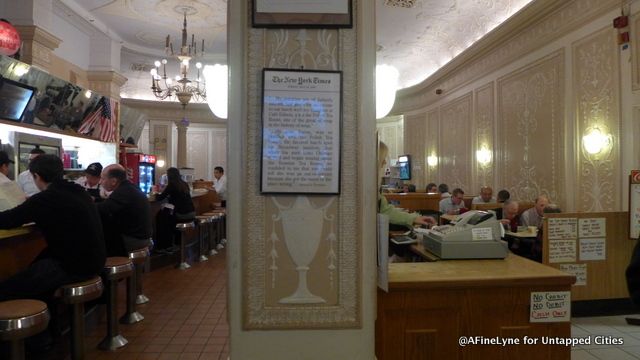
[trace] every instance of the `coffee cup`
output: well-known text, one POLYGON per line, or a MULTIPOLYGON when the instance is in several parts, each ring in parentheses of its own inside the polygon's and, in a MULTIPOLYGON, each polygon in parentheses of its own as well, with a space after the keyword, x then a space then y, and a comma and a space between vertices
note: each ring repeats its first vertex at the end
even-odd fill
POLYGON ((537 227, 535 226, 528 226, 528 231, 532 233, 537 233, 537 227))

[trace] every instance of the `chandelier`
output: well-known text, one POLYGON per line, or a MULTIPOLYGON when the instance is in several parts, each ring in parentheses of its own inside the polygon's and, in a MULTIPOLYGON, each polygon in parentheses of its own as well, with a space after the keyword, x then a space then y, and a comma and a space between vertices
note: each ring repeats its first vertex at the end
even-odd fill
POLYGON ((195 65, 197 70, 197 74, 195 80, 189 79, 189 66, 192 59, 200 58, 204 56, 204 38, 199 50, 193 33, 190 44, 187 43, 188 36, 187 31, 186 11, 185 10, 182 33, 182 43, 177 53, 174 52, 174 48, 169 35, 166 37, 165 52, 168 56, 173 56, 177 58, 179 62, 179 74, 173 79, 167 76, 166 69, 167 60, 163 59, 160 61, 156 60, 154 63, 155 67, 151 69, 152 84, 151 89, 156 98, 162 100, 176 96, 184 109, 191 99, 202 101, 206 101, 206 88, 204 79, 201 76, 202 63, 198 62, 195 65), (162 65, 162 75, 160 75, 160 68, 162 65))

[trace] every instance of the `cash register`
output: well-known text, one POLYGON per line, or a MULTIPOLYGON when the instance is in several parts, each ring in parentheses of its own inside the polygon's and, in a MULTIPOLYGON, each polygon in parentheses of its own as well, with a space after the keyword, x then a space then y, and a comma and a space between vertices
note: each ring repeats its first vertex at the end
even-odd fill
POLYGON ((480 211, 470 211, 461 215, 449 224, 435 227, 422 232, 423 238, 423 244, 426 249, 442 259, 504 259, 508 253, 507 244, 500 239, 503 229, 494 212, 480 211))

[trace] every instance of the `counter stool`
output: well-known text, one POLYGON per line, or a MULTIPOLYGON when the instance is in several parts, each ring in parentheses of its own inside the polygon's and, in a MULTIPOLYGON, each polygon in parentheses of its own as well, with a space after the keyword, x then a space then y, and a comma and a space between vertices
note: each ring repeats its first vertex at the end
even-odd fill
POLYGON ((216 244, 215 248, 218 250, 224 249, 223 239, 224 241, 224 213, 218 210, 214 210, 202 215, 213 216, 213 223, 215 224, 216 244))
MULTIPOLYGON (((144 269, 149 258, 150 252, 150 247, 146 247, 133 251, 129 253, 129 257, 134 264, 135 272, 133 276, 135 280, 135 284, 136 290, 135 295, 135 304, 140 305, 149 302, 149 298, 143 293, 143 289, 142 278, 144 269)), ((153 243, 152 239, 151 241, 152 245, 153 243)))
POLYGON ((79 360, 84 358, 84 330, 85 326, 84 315, 84 303, 98 298, 102 295, 103 289, 103 284, 100 276, 96 276, 86 281, 62 285, 55 293, 55 297, 60 298, 63 303, 72 306, 71 317, 71 360, 79 360))
POLYGON ((129 258, 125 257, 108 257, 103 270, 103 276, 106 283, 107 294, 108 298, 107 303, 107 336, 102 340, 98 346, 99 349, 112 351, 126 345, 129 342, 119 332, 117 317, 117 296, 118 282, 120 279, 129 278, 133 275, 133 264, 129 258))
POLYGON ((176 224, 176 230, 180 231, 181 236, 180 245, 180 263, 176 267, 182 270, 187 269, 191 267, 186 261, 186 232, 195 228, 195 222, 190 222, 188 223, 180 223, 176 224))
POLYGON ((146 260, 149 255, 149 247, 144 247, 133 251, 129 252, 129 257, 134 267, 134 273, 126 279, 127 288, 126 293, 126 312, 120 319, 120 324, 133 324, 145 319, 136 309, 137 299, 137 294, 142 292, 142 271, 146 260))
POLYGON ((195 217, 198 222, 199 244, 200 251, 199 262, 206 261, 208 260, 206 254, 206 248, 210 241, 210 224, 212 220, 209 216, 201 215, 195 217))
POLYGON ((0 340, 10 342, 10 360, 21 360, 25 358, 24 345, 24 339, 41 332, 47 328, 50 316, 46 303, 36 300, 13 300, 9 301, 0 302, 0 340))

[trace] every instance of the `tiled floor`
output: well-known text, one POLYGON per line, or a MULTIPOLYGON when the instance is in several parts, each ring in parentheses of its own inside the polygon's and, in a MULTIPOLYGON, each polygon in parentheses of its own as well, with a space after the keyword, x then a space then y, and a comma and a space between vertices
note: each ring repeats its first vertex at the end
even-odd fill
MULTIPOLYGON (((577 338, 586 338, 591 340, 591 345, 578 345, 572 349, 572 360, 617 360, 640 359, 640 326, 633 326, 626 324, 625 317, 630 315, 578 318, 572 318, 572 337, 577 338), (610 339, 620 339, 623 343, 619 345, 609 344, 595 344, 596 340, 602 342, 610 339)), ((636 315, 633 317, 640 317, 636 315)))
POLYGON ((142 322, 132 325, 120 325, 121 332, 129 341, 128 345, 114 352, 97 351, 96 346, 106 333, 106 323, 102 322, 99 326, 88 334, 86 339, 87 359, 103 360, 108 359, 189 359, 226 360, 228 356, 228 328, 226 308, 226 283, 225 254, 224 250, 217 255, 210 257, 208 262, 194 263, 190 269, 180 270, 168 266, 144 275, 144 291, 151 301, 139 307, 139 311, 145 318, 142 322))

